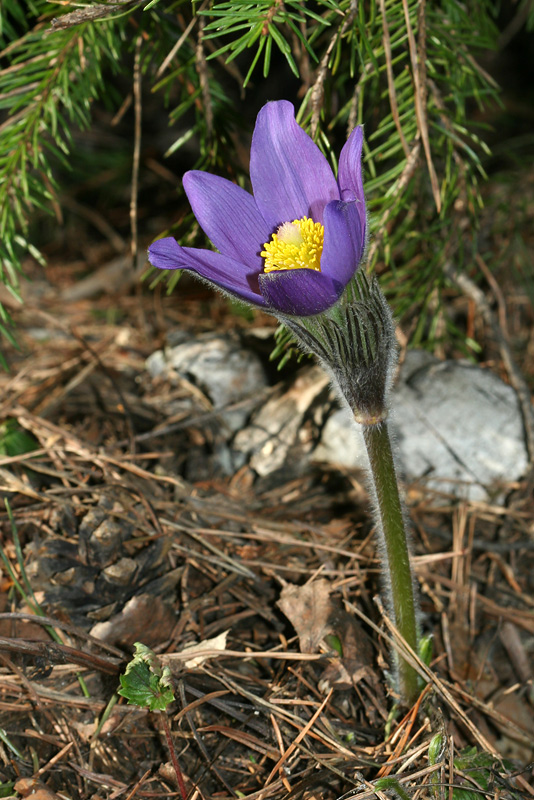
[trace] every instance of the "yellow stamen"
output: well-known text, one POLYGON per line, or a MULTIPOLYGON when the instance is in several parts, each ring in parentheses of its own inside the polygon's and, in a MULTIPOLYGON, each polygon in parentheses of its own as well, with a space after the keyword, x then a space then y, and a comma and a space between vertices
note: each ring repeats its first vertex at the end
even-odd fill
POLYGON ((324 237, 324 226, 308 218, 304 218, 285 223, 279 227, 276 233, 272 235, 271 241, 264 244, 264 249, 260 255, 265 259, 264 272, 280 270, 297 269, 311 269, 319 271, 324 237))

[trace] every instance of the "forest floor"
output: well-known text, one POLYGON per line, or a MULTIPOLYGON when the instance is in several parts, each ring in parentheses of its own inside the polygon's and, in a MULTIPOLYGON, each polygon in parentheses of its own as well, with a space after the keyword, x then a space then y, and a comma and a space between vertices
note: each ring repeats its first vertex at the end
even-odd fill
POLYGON ((16 454, 0 456, 1 523, 3 564, 0 603, 0 797, 59 798, 180 797, 160 714, 129 705, 115 694, 137 640, 152 648, 172 670, 175 698, 166 713, 189 798, 301 798, 374 797, 451 798, 461 799, 534 797, 534 500, 528 479, 506 487, 505 504, 458 501, 417 484, 406 485, 424 632, 433 636, 433 654, 418 704, 413 709, 395 710, 395 691, 388 679, 396 636, 378 600, 381 578, 363 475, 313 464, 307 471, 282 470, 262 482, 247 463, 232 475, 188 476, 189 455, 207 459, 217 446, 220 419, 200 387, 177 375, 173 383, 147 373, 145 359, 165 343, 168 331, 229 334, 260 350, 272 384, 294 381, 295 364, 279 376, 268 363, 269 339, 250 339, 251 330, 273 328, 273 320, 258 313, 252 321, 231 312, 223 299, 209 295, 204 287, 185 282, 173 297, 139 288, 130 267, 119 260, 84 282, 85 265, 57 261, 25 287, 25 307, 13 310, 20 349, 6 351, 11 371, 0 374, 0 420, 25 441, 16 454))

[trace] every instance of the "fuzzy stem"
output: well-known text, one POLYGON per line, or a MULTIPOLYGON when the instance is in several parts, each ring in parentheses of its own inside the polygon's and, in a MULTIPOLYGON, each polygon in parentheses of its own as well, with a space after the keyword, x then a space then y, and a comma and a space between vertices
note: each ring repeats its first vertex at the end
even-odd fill
MULTIPOLYGON (((363 425, 363 434, 368 453, 371 469, 371 475, 380 532, 383 538, 387 562, 385 570, 385 585, 395 624, 401 636, 416 653, 418 652, 418 628, 416 618, 416 607, 408 544, 404 523, 403 513, 387 423, 385 421, 372 425, 363 425)), ((403 658, 398 655, 399 690, 404 701, 409 704, 414 704, 419 692, 417 671, 403 658)))
POLYGON ((178 761, 177 756, 165 711, 160 712, 160 718, 163 726, 168 748, 170 753, 171 759, 175 772, 179 790, 182 800, 187 800, 187 792, 181 770, 178 761))

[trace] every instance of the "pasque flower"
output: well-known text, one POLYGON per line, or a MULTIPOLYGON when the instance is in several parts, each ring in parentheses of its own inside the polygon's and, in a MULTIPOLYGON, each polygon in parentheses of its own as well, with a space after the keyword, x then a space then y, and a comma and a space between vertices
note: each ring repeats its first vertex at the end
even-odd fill
POLYGON ((341 150, 337 181, 323 153, 295 121, 293 104, 283 100, 268 103, 259 111, 252 140, 250 159, 251 194, 228 180, 202 171, 189 171, 184 175, 183 184, 196 218, 218 252, 180 246, 172 236, 158 240, 149 247, 149 261, 157 268, 189 270, 233 296, 277 314, 304 317, 320 314, 335 304, 358 269, 365 247, 366 217, 361 170, 362 128, 356 127, 341 150))
MULTIPOLYGON (((172 238, 163 238, 150 246, 149 259, 157 268, 188 269, 228 293, 273 313, 291 332, 302 349, 316 356, 331 376, 339 394, 361 426, 369 458, 370 487, 376 511, 376 526, 384 562, 384 589, 389 612, 402 638, 416 652, 419 645, 416 591, 410 564, 410 551, 387 426, 388 398, 397 359, 394 320, 377 280, 358 270, 365 246, 366 216, 361 170, 362 128, 354 129, 341 151, 337 179, 318 148, 295 121, 293 105, 285 100, 266 104, 258 114, 251 147, 250 174, 253 194, 220 177, 199 171, 185 173, 183 184, 197 220, 218 251, 182 247, 172 238)), ((412 664, 401 656, 395 658, 397 685, 402 702, 415 703, 419 690, 419 678, 412 664)))

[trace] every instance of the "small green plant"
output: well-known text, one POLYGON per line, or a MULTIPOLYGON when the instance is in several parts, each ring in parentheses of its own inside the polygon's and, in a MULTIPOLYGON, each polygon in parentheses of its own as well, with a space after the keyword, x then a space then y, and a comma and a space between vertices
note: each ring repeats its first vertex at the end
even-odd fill
POLYGON ((508 774, 513 768, 511 762, 503 760, 501 765, 490 753, 478 751, 475 746, 464 748, 454 759, 454 766, 457 771, 457 779, 464 786, 455 786, 453 790, 453 800, 480 800, 481 796, 493 796, 497 776, 500 780, 501 788, 505 786, 511 794, 507 796, 520 799, 520 794, 515 792, 510 784, 506 779, 508 774))
MULTIPOLYGON (((475 746, 464 748, 459 754, 454 757, 454 781, 452 789, 452 800, 480 800, 487 797, 500 796, 509 800, 521 800, 521 794, 516 791, 511 781, 513 770, 513 764, 506 760, 499 761, 489 753, 478 751, 475 746), (500 792, 495 794, 497 786, 500 792)), ((429 745, 428 757, 430 765, 434 766, 442 760, 446 749, 446 740, 442 734, 436 734, 429 745)), ((442 798, 444 787, 435 773, 431 778, 435 798, 442 798)))
POLYGON ((175 699, 172 687, 172 679, 169 667, 160 667, 156 654, 144 644, 137 642, 135 646, 135 656, 128 664, 125 673, 120 676, 121 689, 117 693, 127 699, 128 703, 154 711, 166 710, 169 704, 175 699))
POLYGON ((187 793, 182 773, 178 763, 177 757, 168 721, 165 713, 169 704, 175 701, 171 673, 168 667, 162 667, 156 654, 143 643, 135 642, 135 656, 128 664, 124 674, 120 676, 121 689, 117 693, 126 698, 129 704, 148 709, 152 712, 159 712, 159 718, 162 723, 182 800, 186 800, 187 793))

